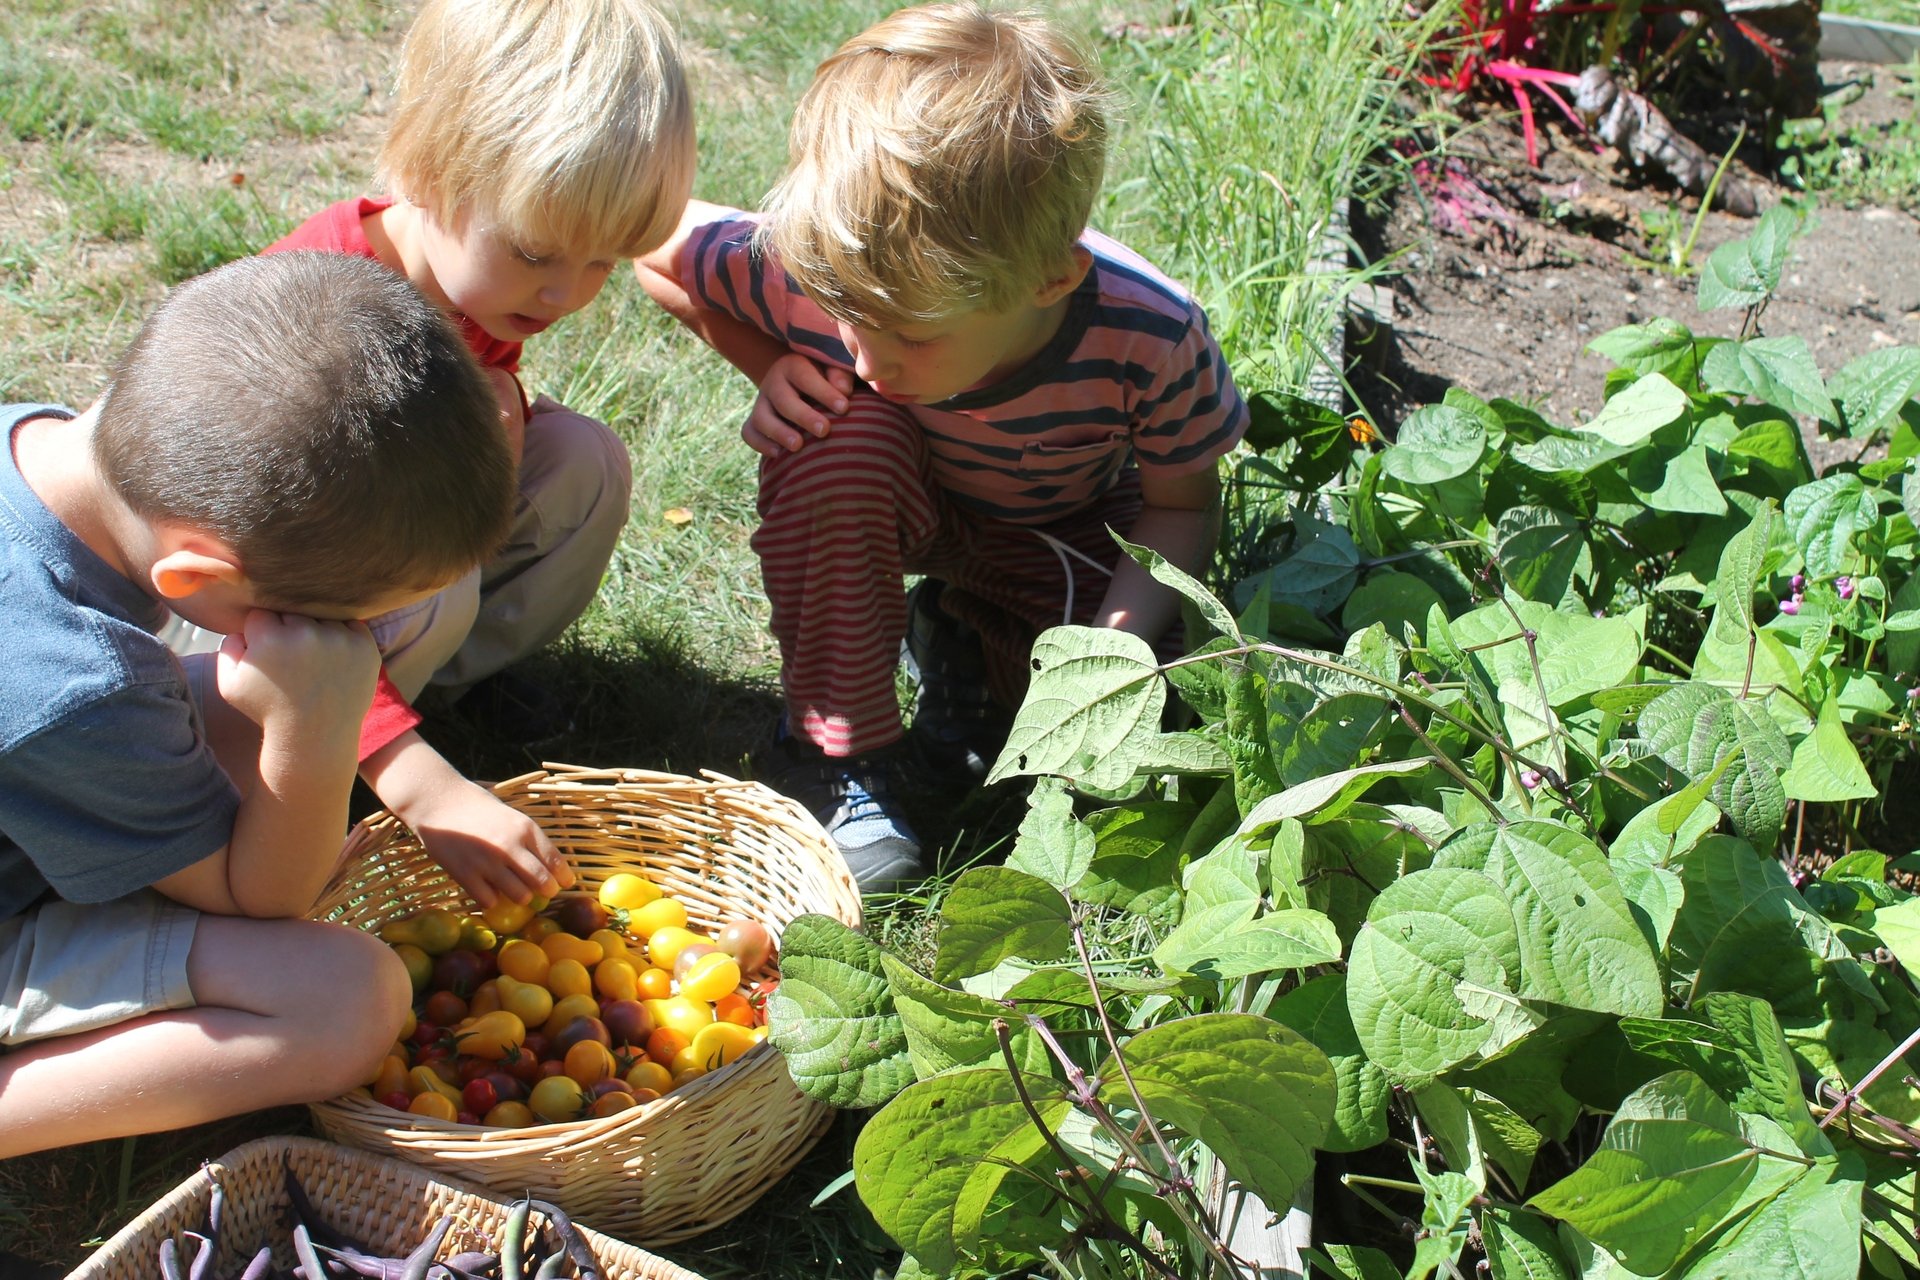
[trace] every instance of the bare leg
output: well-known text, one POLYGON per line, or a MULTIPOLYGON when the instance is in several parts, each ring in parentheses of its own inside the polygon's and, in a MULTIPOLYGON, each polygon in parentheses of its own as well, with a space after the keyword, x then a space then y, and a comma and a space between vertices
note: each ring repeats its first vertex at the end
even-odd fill
POLYGON ((153 1014, 84 1034, 37 1042, 0 1054, 0 1158, 76 1143, 178 1128, 260 1108, 326 1099, 369 1080, 400 1029, 412 993, 404 967, 387 946, 356 930, 306 921, 201 916, 187 964, 198 1007, 153 1014))

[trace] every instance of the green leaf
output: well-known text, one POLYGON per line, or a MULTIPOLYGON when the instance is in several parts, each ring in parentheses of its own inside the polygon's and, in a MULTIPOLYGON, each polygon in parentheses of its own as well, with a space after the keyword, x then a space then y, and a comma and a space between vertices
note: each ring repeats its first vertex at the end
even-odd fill
POLYGON ((1911 972, 1920 972, 1920 898, 1909 897, 1891 906, 1877 908, 1867 926, 1893 954, 1900 964, 1911 972))
POLYGON ((1753 1181, 1760 1157, 1746 1139, 1732 1110, 1690 1072, 1673 1072, 1645 1084, 1623 1100, 1594 1155, 1574 1173, 1533 1197, 1528 1204, 1562 1219, 1618 1257, 1631 1271, 1644 1276, 1660 1276, 1739 1207, 1748 1184, 1753 1181))
POLYGON ((1486 426, 1475 416, 1451 405, 1427 405, 1415 410, 1402 423, 1394 443, 1382 454, 1385 472, 1408 485, 1425 486, 1462 476, 1476 467, 1485 453, 1487 440, 1486 426))
POLYGON ((1837 703, 1829 701, 1822 705, 1814 730, 1794 748, 1791 766, 1784 775, 1783 784, 1788 798, 1812 802, 1834 802, 1875 797, 1878 793, 1845 729, 1837 703))
POLYGON ((1290 442, 1295 446, 1282 465, 1281 477, 1295 490, 1314 493, 1340 472, 1353 452, 1354 443, 1345 417, 1317 401, 1270 389, 1247 397, 1250 416, 1245 443, 1262 452, 1275 451, 1290 442))
POLYGON ((1673 1280, 1854 1280, 1861 1275, 1863 1164, 1857 1155, 1850 1153, 1838 1159, 1824 1159, 1795 1178, 1782 1190, 1714 1234, 1685 1265, 1673 1273, 1673 1280))
POLYGON ((1690 385, 1698 376, 1698 359, 1695 339, 1689 330, 1673 319, 1656 317, 1644 323, 1617 327, 1593 340, 1588 349, 1637 374, 1659 373, 1682 385, 1690 385))
MULTIPOLYGON (((1314 1150, 1322 1143, 1333 1119, 1335 1074, 1325 1055, 1302 1036, 1279 1023, 1250 1014, 1214 1013, 1180 1018, 1151 1027, 1127 1041, 1123 1048, 1128 1073, 1154 1118, 1202 1141, 1224 1164, 1229 1173, 1269 1205, 1286 1205, 1313 1174, 1314 1150)), ((1126 1081, 1111 1058, 1096 1073, 1101 1081, 1100 1098, 1109 1108, 1131 1110, 1134 1104, 1126 1081)))
POLYGON ((1521 976, 1520 943, 1512 913, 1499 886, 1478 872, 1458 868, 1418 871, 1388 885, 1376 898, 1349 951, 1348 1002, 1354 1028, 1369 1057, 1398 1082, 1415 1087, 1479 1055, 1497 1033, 1492 1012, 1470 1010, 1461 990, 1465 986, 1511 992, 1521 976))
POLYGON ((970 869, 955 882, 941 910, 941 929, 932 973, 936 981, 946 983, 990 970, 1002 960, 1014 956, 1029 960, 1048 960, 1068 955, 1071 949, 1071 908, 1059 890, 1039 878, 1008 867, 983 866, 970 869))
POLYGON ((1087 872, 1096 850, 1095 835, 1075 817, 1072 797, 1060 783, 1044 780, 1037 783, 1029 799, 1029 811, 1020 826, 1006 866, 1032 875, 1063 891, 1073 889, 1087 872))
POLYGON ((1147 570, 1155 580, 1177 591, 1194 605, 1204 620, 1223 636, 1237 643, 1242 637, 1238 624, 1230 610, 1199 581, 1151 548, 1134 544, 1115 534, 1115 540, 1124 552, 1147 570))
POLYGON ((1728 541, 1720 556, 1716 581, 1719 604, 1716 622, 1723 616, 1738 624, 1741 640, 1755 625, 1752 600, 1765 573, 1766 557, 1772 541, 1777 509, 1771 499, 1761 503, 1747 526, 1728 541))
POLYGON ((1042 632, 1033 646, 1031 683, 1006 744, 986 782, 993 783, 1015 776, 1052 773, 1103 788, 1116 788, 1134 777, 1136 763, 1156 742, 1166 694, 1151 646, 1136 636, 1109 628, 1059 627, 1042 632))
POLYGON ((1480 1214, 1481 1232, 1492 1280, 1575 1280, 1571 1264, 1559 1248, 1553 1229, 1538 1216, 1489 1205, 1480 1214))
POLYGON ((1309 980, 1276 1000, 1268 1011, 1268 1016, 1300 1033, 1326 1055, 1334 1071, 1336 1087, 1335 1104, 1328 1135, 1320 1144, 1324 1150, 1339 1152, 1360 1151, 1387 1141, 1392 1094, 1387 1075, 1364 1053, 1347 1008, 1347 976, 1337 973, 1309 980))
POLYGON ((1527 819, 1503 827, 1490 824, 1464 831, 1437 851, 1433 869, 1456 868, 1479 872, 1498 886, 1514 917, 1520 962, 1518 982, 1509 988, 1522 998, 1604 1013, 1655 1017, 1665 1005, 1659 967, 1609 867, 1606 855, 1590 840, 1560 823, 1527 819))
POLYGON ((769 1038, 782 1053, 795 1084, 810 1097, 840 1108, 870 1108, 885 1102, 914 1079, 905 1032, 891 998, 880 948, 863 934, 830 917, 810 913, 796 918, 781 931, 781 984, 768 1002, 769 1038))
POLYGON ((1586 542, 1582 525, 1573 515, 1555 508, 1536 506, 1518 506, 1501 513, 1495 530, 1498 563, 1505 580, 1514 591, 1530 600, 1556 606, 1565 597, 1586 542))
POLYGON ((1788 495, 1783 507, 1790 533, 1806 560, 1808 576, 1828 578, 1849 570, 1852 559, 1852 541, 1855 535, 1873 527, 1878 518, 1878 506, 1856 474, 1839 472, 1801 486, 1788 495))
POLYGON ((1782 733, 1763 708, 1736 700, 1719 687, 1690 681, 1659 697, 1642 711, 1638 722, 1642 736, 1662 759, 1692 781, 1709 776, 1722 764, 1722 757, 1738 749, 1739 756, 1711 787, 1714 804, 1729 816, 1742 834, 1757 844, 1771 844, 1784 824, 1786 793, 1780 777, 1792 763, 1792 754, 1782 733))
POLYGON ((1313 535, 1297 544, 1292 552, 1265 573, 1264 578, 1276 602, 1293 603, 1318 613, 1328 613, 1345 602, 1358 579, 1359 552, 1349 533, 1342 528, 1301 517, 1295 520, 1296 527, 1313 535))
POLYGON ((923 1079, 957 1068, 1005 1065, 993 1023, 997 1019, 1009 1020, 1016 1059, 1024 1070, 1044 1075, 1049 1071, 1051 1059, 1044 1044, 999 1001, 943 986, 926 978, 888 954, 882 959, 895 1005, 901 1019, 915 1071, 923 1079))
POLYGON ((1713 251, 1703 268, 1698 294, 1698 305, 1701 310, 1754 306, 1766 301, 1778 285, 1793 243, 1804 230, 1805 218, 1800 210, 1784 202, 1769 209, 1750 236, 1723 244, 1713 251))
POLYGON ((1400 1270, 1385 1253, 1371 1247, 1347 1245, 1326 1245, 1322 1251, 1310 1248, 1302 1251, 1302 1257, 1340 1280, 1403 1280, 1400 1270))
POLYGON ((1686 858, 1681 872, 1685 898, 1674 924, 1668 947, 1673 979, 1687 986, 1682 1003, 1690 1004, 1702 993, 1719 990, 1739 991, 1771 1002, 1783 1012, 1811 1008, 1815 981, 1824 970, 1854 961, 1829 926, 1807 907, 1776 860, 1760 857, 1748 844, 1730 837, 1714 836, 1703 840, 1686 858))
MULTIPOLYGON (((1005 1143, 1019 1143, 1032 1134, 1032 1121, 1021 1101, 1015 1079, 1002 1068, 952 1072, 910 1085, 862 1127, 854 1145, 853 1164, 856 1189, 882 1229, 926 1268, 940 1275, 953 1271, 961 1260, 978 1252, 981 1240, 956 1236, 956 1216, 966 1211, 960 1200, 973 1176, 1005 1143)), ((1058 1082, 1046 1077, 1024 1077, 1022 1081, 1047 1124, 1055 1127, 1071 1108, 1058 1082)))
POLYGON ((1831 381, 1830 392, 1839 401, 1847 433, 1854 438, 1865 437, 1896 422, 1902 409, 1920 393, 1920 347, 1898 346, 1869 352, 1849 362, 1831 381))
POLYGON ((1689 402, 1685 393, 1660 373, 1648 373, 1611 397, 1596 416, 1577 429, 1621 447, 1632 447, 1641 443, 1661 428, 1679 420, 1688 410, 1689 402))
POLYGON ((1706 446, 1696 444, 1681 451, 1666 462, 1662 483, 1651 492, 1635 491, 1654 511, 1717 516, 1727 513, 1727 504, 1713 475, 1706 446))
MULTIPOLYGON (((1192 804, 1166 801, 1147 801, 1095 812, 1085 821, 1095 840, 1095 852, 1087 872, 1076 885, 1072 895, 1078 901, 1114 907, 1136 915, 1160 918, 1178 914, 1183 839, 1200 815, 1192 804)), ((1230 789, 1222 788, 1229 809, 1233 809, 1230 789)))
POLYGON ((1347 600, 1341 615, 1342 625, 1350 632, 1360 631, 1376 623, 1382 623, 1392 635, 1401 635, 1406 625, 1423 623, 1432 607, 1441 604, 1439 592, 1423 579, 1409 573, 1387 571, 1373 573, 1357 586, 1347 600))
POLYGON ((1711 390, 1757 398, 1793 414, 1804 415, 1837 425, 1840 419, 1804 338, 1792 336, 1758 338, 1723 344, 1709 352, 1702 364, 1702 381, 1711 390))
MULTIPOLYGON (((1287 908, 1266 913, 1202 944, 1205 948, 1198 957, 1181 957, 1178 962, 1164 967, 1185 971, 1202 978, 1229 982, 1253 974, 1297 969, 1338 962, 1341 952, 1340 938, 1332 922, 1323 913, 1306 908, 1287 908)), ((1154 956, 1158 962, 1161 953, 1157 948, 1154 956)))
POLYGON ((1289 818, 1298 818, 1316 823, 1331 821, 1344 813, 1377 782, 1389 777, 1413 775, 1432 767, 1431 759, 1383 762, 1315 778, 1284 790, 1261 801, 1240 821, 1239 832, 1251 836, 1289 818))

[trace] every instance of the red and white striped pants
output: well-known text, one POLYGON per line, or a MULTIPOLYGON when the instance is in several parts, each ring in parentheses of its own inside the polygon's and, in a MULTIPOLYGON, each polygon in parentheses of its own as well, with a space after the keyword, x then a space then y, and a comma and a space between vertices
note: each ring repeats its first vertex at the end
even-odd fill
POLYGON ((960 509, 936 484, 922 431, 904 410, 876 397, 859 395, 824 439, 807 439, 800 450, 761 462, 758 502, 761 524, 752 539, 771 606, 771 627, 782 653, 782 680, 791 730, 835 757, 869 753, 900 739, 903 730, 894 674, 907 621, 903 576, 913 572, 945 580, 940 607, 975 627, 982 635, 994 696, 1012 706, 1024 695, 1032 641, 1047 626, 1090 621, 1107 592, 1108 576, 1074 557, 1058 553, 1040 531, 1111 570, 1119 552, 1107 528, 1128 532, 1141 510, 1137 472, 1126 468, 1111 490, 1081 512, 1044 525, 1024 527, 960 509))

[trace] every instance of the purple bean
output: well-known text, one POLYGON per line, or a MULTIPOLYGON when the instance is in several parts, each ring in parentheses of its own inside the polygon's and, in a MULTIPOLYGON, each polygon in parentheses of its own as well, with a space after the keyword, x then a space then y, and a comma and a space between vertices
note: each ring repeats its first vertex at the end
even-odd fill
POLYGON ((285 1169, 284 1183, 289 1197, 289 1205, 294 1224, 305 1225, 312 1241, 338 1248, 352 1249, 365 1253, 364 1247, 333 1228, 322 1219, 293 1173, 289 1162, 285 1169))
POLYGON ((163 1280, 186 1280, 180 1268, 178 1242, 170 1235, 161 1242, 158 1252, 159 1269, 163 1280))
POLYGON ((497 1255, 476 1251, 458 1253, 443 1261, 447 1267, 457 1272, 479 1272, 490 1271, 499 1265, 497 1255))
POLYGON ((577 1266, 579 1280, 604 1280, 604 1276, 585 1238, 564 1211, 549 1202, 534 1200, 531 1205, 547 1215, 567 1254, 577 1266))
POLYGON ((195 1253, 188 1267, 187 1280, 211 1280, 211 1267, 217 1248, 209 1237, 188 1230, 184 1234, 187 1240, 195 1243, 195 1253))
POLYGON ((249 1262, 237 1280, 266 1280, 272 1263, 272 1251, 270 1246, 262 1246, 249 1262))
POLYGON ((452 1216, 442 1218, 429 1235, 408 1257, 400 1280, 424 1280, 437 1252, 453 1226, 452 1216))

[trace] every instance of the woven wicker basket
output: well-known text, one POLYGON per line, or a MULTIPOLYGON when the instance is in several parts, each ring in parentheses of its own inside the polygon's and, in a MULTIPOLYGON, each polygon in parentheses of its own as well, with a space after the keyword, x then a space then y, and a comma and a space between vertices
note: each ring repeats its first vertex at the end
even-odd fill
MULTIPOLYGON (((403 1114, 362 1096, 348 1095, 312 1107, 317 1127, 337 1141, 389 1154, 513 1198, 529 1192, 620 1238, 657 1246, 699 1234, 744 1211, 810 1149, 832 1120, 831 1109, 800 1094, 775 1048, 762 1043, 732 1063, 651 1103, 612 1116, 517 1129, 489 1129, 403 1114)), ((502 800, 532 817, 569 859, 583 888, 592 889, 617 871, 639 871, 687 904, 691 926, 712 929, 729 917, 753 917, 777 930, 809 911, 860 924, 860 898, 843 860, 814 819, 795 803, 760 786, 707 773, 703 778, 551 765, 495 787, 502 800)), ((412 833, 389 815, 375 815, 356 832, 356 852, 323 896, 315 917, 371 929, 431 906, 469 906, 458 886, 425 855, 412 833)))
MULTIPOLYGON (((148 1280, 159 1273, 157 1258, 161 1242, 186 1230, 204 1231, 215 1180, 225 1193, 222 1226, 212 1274, 230 1277, 265 1243, 274 1247, 276 1267, 291 1268, 294 1264, 284 1171, 290 1169, 323 1221, 378 1253, 399 1257, 418 1245, 444 1216, 457 1220, 438 1256, 446 1257, 465 1250, 498 1253, 511 1205, 474 1187, 435 1178, 410 1164, 310 1138, 286 1137, 252 1140, 210 1163, 137 1217, 90 1256, 67 1280, 148 1280)), ((646 1251, 583 1227, 582 1231, 608 1280, 702 1280, 699 1275, 646 1251)))

